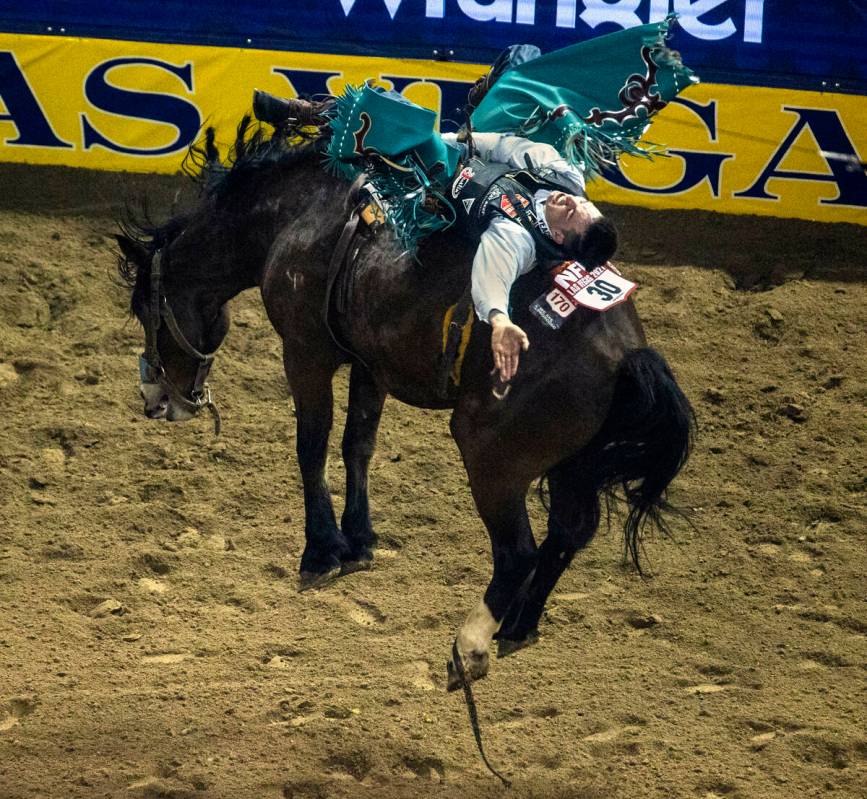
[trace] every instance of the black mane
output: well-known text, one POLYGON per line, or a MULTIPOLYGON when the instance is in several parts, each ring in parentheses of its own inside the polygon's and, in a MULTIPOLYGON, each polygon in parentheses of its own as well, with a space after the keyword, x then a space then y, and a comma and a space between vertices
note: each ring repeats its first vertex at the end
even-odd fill
POLYGON ((220 162, 219 153, 214 143, 214 128, 206 128, 204 140, 193 144, 190 148, 183 162, 183 170, 200 188, 202 195, 218 203, 230 201, 237 202, 246 208, 255 197, 248 195, 256 189, 250 186, 249 178, 268 170, 287 167, 323 150, 325 136, 302 136, 270 131, 258 122, 252 123, 250 115, 245 115, 238 124, 235 141, 225 162, 220 162))
POLYGON ((215 141, 215 128, 206 127, 203 137, 191 145, 182 163, 182 170, 198 187, 197 200, 191 209, 171 214, 167 221, 157 224, 153 222, 145 200, 140 201, 137 208, 128 205, 118 223, 121 233, 140 250, 141 255, 133 258, 122 253, 118 257, 117 271, 121 280, 132 292, 132 309, 143 298, 153 254, 171 243, 193 218, 201 214, 233 214, 248 210, 259 197, 258 188, 262 176, 320 154, 324 146, 324 134, 287 136, 284 132, 271 132, 258 122, 252 123, 250 115, 245 115, 237 126, 235 140, 225 160, 221 160, 215 141))

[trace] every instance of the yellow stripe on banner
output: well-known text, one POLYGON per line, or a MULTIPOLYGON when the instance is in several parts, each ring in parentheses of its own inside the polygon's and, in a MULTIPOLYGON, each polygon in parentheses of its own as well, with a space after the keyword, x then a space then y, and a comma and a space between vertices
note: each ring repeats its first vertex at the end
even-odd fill
MULTIPOLYGON (((467 318, 462 326, 461 333, 461 337, 450 377, 455 386, 460 386, 461 369, 464 357, 470 338, 475 315, 472 303, 468 310, 467 318)), ((444 316, 442 326, 442 350, 445 354, 448 338, 448 330, 455 311, 457 307, 457 303, 448 308, 444 316)))
MULTIPOLYGON (((0 34, 0 51, 12 54, 12 74, 0 88, 0 97, 12 119, 0 119, 0 161, 62 165, 108 170, 177 173, 190 141, 179 142, 171 152, 158 153, 179 139, 179 127, 186 134, 191 115, 199 125, 214 125, 223 153, 231 145, 238 120, 251 109, 254 88, 288 97, 312 90, 340 94, 348 83, 359 85, 372 76, 393 75, 407 99, 429 108, 439 109, 442 91, 435 81, 470 85, 484 68, 467 64, 195 46, 6 34, 0 34), (22 88, 32 99, 9 110, 6 98, 22 88)), ((393 89, 395 82, 384 78, 379 84, 393 89)))
POLYGON ((830 222, 841 221, 867 224, 867 177, 862 169, 853 170, 842 160, 823 155, 823 150, 867 162, 867 97, 759 87, 700 84, 684 92, 680 101, 671 104, 657 116, 646 137, 669 146, 671 155, 651 160, 627 156, 621 159, 621 170, 628 185, 615 185, 604 179, 593 180, 587 191, 597 200, 643 205, 658 208, 705 209, 729 213, 792 217, 830 222))
MULTIPOLYGON (((238 119, 249 111, 254 87, 284 96, 322 92, 340 93, 348 82, 356 85, 373 76, 380 85, 400 91, 410 100, 448 116, 465 101, 466 91, 487 66, 450 62, 346 56, 9 34, 0 35, 0 161, 71 166, 106 170, 173 173, 179 170, 185 153, 203 125, 214 125, 222 152, 231 145, 238 119)), ((623 158, 623 178, 593 180, 588 188, 592 199, 660 208, 682 208, 867 224, 867 178, 862 170, 847 170, 845 162, 821 154, 830 151, 860 161, 867 159, 867 97, 754 87, 702 84, 691 87, 661 112, 648 132, 648 139, 669 146, 671 157, 653 159, 623 158)))

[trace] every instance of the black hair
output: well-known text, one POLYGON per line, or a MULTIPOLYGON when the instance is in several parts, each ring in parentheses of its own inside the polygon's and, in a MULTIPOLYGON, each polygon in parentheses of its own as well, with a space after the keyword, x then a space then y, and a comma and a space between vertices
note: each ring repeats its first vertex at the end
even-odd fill
POLYGON ((593 220, 582 235, 578 237, 568 249, 569 255, 580 262, 585 268, 592 269, 605 263, 613 257, 618 247, 618 233, 614 224, 606 216, 593 220))

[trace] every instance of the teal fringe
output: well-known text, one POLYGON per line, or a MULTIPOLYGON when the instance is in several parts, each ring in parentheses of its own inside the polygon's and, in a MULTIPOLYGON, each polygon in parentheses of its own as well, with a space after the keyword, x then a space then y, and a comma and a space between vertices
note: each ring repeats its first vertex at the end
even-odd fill
POLYGON ((427 212, 424 208, 428 195, 440 199, 440 205, 450 210, 450 206, 440 194, 410 154, 396 161, 403 170, 394 170, 377 158, 361 159, 354 152, 353 130, 349 128, 354 108, 363 88, 348 86, 343 95, 338 98, 330 114, 331 138, 324 154, 326 171, 351 183, 373 164, 374 170, 366 174, 368 179, 389 206, 385 210, 386 222, 404 249, 414 254, 421 239, 430 234, 448 228, 454 221, 427 212))
POLYGON ((388 204, 385 214, 387 223, 404 249, 414 255, 421 239, 435 232, 443 230, 451 226, 455 219, 446 219, 430 213, 424 209, 428 197, 439 199, 439 206, 450 210, 450 206, 432 184, 419 166, 408 155, 400 165, 412 167, 410 172, 400 173, 384 168, 368 175, 369 180, 388 204))
POLYGON ((361 173, 360 164, 353 152, 354 148, 353 132, 349 126, 349 121, 352 115, 352 111, 362 92, 363 86, 352 86, 348 85, 343 94, 339 97, 329 113, 330 120, 331 136, 328 146, 324 152, 326 170, 332 174, 351 182, 361 173), (357 160, 348 160, 350 157, 357 160))
MULTIPOLYGON (((614 123, 607 128, 587 125, 577 117, 567 128, 562 136, 554 145, 569 163, 584 170, 588 177, 598 174, 609 166, 615 166, 622 153, 649 159, 659 156, 668 157, 664 146, 644 140, 642 136, 652 121, 649 116, 645 120, 633 119, 623 128, 614 123)), ((665 45, 678 15, 672 12, 659 24, 655 41, 647 43, 651 49, 651 57, 659 67, 671 71, 677 81, 681 76, 691 84, 699 79, 683 64, 680 54, 665 45)), ((517 135, 530 137, 548 122, 547 116, 540 107, 518 128, 517 135)))

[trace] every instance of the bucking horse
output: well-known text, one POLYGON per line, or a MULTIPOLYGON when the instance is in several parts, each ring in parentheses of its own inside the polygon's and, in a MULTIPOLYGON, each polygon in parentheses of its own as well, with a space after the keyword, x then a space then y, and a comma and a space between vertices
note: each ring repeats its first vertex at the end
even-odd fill
MULTIPOLYGON (((577 551, 589 543, 600 524, 602 500, 618 496, 626 502, 624 548, 637 564, 644 528, 665 525, 666 490, 688 457, 694 425, 691 407, 662 356, 649 347, 631 299, 603 313, 579 307, 558 331, 545 326, 527 309, 551 283, 539 268, 517 281, 510 296, 514 318, 532 342, 507 393, 495 390, 489 325, 473 322, 445 393, 441 384, 444 318, 467 291, 475 245, 446 231, 427 236, 414 254, 406 252, 387 228, 355 239, 351 274, 341 279, 340 313, 334 311, 328 268, 346 223, 347 183, 323 171, 321 158, 328 126, 295 139, 242 120, 230 157, 222 160, 210 134, 190 151, 200 189, 196 203, 159 225, 127 220, 120 236, 119 272, 131 289, 131 309, 146 331, 141 383, 146 416, 180 422, 213 405, 206 382, 211 363, 230 326, 228 301, 247 288, 259 287, 269 319, 283 341, 283 361, 296 412, 298 463, 303 481, 306 544, 299 564, 304 588, 371 564, 376 538, 369 513, 368 470, 386 395, 421 408, 451 409, 450 429, 462 457, 477 510, 490 536, 494 571, 486 591, 457 633, 455 646, 469 680, 487 674, 489 646, 495 637, 502 655, 533 641, 548 596, 577 551), (341 445, 346 471, 345 505, 338 525, 325 475, 327 447, 333 419, 332 379, 342 364, 350 364, 348 411, 341 445), (546 486, 547 532, 540 545, 535 541, 526 506, 528 491, 541 478, 546 486)), ((450 689, 460 684, 454 657, 448 662, 450 689)))

